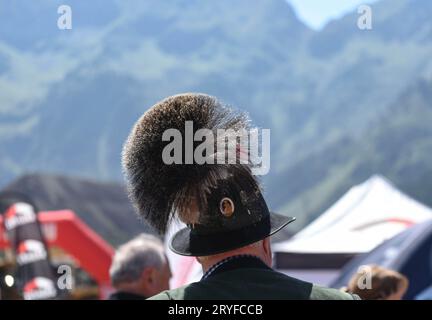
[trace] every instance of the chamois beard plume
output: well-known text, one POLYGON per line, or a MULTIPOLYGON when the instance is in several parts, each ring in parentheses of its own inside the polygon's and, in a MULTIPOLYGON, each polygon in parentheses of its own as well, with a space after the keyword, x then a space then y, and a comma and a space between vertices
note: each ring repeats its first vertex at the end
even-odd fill
MULTIPOLYGON (((158 231, 162 234, 166 232, 169 222, 176 217, 188 224, 193 224, 205 221, 207 198, 212 188, 216 187, 219 180, 224 180, 237 174, 244 177, 259 188, 258 183, 252 175, 248 164, 210 164, 165 164, 162 159, 162 151, 169 142, 162 140, 163 132, 168 129, 178 129, 185 138, 185 121, 193 121, 193 132, 203 128, 211 130, 215 136, 218 129, 232 129, 236 132, 249 129, 249 121, 247 116, 243 113, 236 112, 220 103, 216 98, 203 94, 186 93, 166 98, 152 107, 138 120, 125 143, 122 154, 122 164, 127 183, 129 196, 139 214, 158 231)), ((247 154, 247 150, 240 151, 247 154)))

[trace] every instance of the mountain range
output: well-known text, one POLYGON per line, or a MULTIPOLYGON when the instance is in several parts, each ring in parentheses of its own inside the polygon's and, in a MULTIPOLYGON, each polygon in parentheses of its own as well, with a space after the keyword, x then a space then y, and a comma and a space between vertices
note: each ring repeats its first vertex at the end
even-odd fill
POLYGON ((359 14, 355 11, 329 23, 320 31, 311 30, 298 19, 294 10, 285 0, 233 0, 203 1, 195 0, 139 1, 101 0, 89 1, 69 0, 73 21, 72 31, 57 29, 58 9, 63 1, 41 0, 37 2, 0 0, 0 186, 5 186, 18 176, 30 172, 63 174, 101 181, 121 182, 120 154, 122 145, 132 125, 145 110, 164 97, 181 92, 204 92, 218 97, 229 104, 248 111, 256 126, 271 129, 271 172, 262 179, 266 197, 273 210, 299 217, 295 227, 299 229, 325 209, 351 186, 376 173, 383 174, 402 190, 426 204, 432 205, 432 152, 432 2, 421 0, 383 0, 372 5, 373 30, 361 30, 356 26, 359 14))

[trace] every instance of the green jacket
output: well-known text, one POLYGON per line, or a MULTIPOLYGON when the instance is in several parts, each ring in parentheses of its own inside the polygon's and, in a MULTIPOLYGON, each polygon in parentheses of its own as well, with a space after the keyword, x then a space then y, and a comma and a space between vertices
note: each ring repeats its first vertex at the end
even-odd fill
POLYGON ((290 299, 297 300, 358 300, 358 296, 352 295, 333 289, 318 286, 288 276, 268 268, 257 268, 241 268, 219 273, 200 281, 175 289, 163 292, 148 299, 151 300, 233 300, 237 299, 250 300, 286 300, 290 299))

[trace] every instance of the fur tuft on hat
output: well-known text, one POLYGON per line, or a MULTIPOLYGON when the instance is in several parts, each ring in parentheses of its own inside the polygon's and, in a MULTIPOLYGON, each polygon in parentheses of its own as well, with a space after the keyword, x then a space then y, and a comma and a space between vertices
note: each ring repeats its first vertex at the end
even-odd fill
POLYGON ((177 129, 185 137, 185 121, 193 121, 193 133, 200 129, 210 129, 216 135, 218 129, 231 129, 237 132, 249 128, 249 121, 247 115, 235 111, 220 103, 216 98, 203 94, 186 93, 166 98, 149 109, 137 122, 133 128, 124 146, 122 156, 122 164, 127 183, 129 195, 139 214, 161 233, 165 233, 168 224, 172 218, 176 217, 188 224, 202 223, 205 218, 208 194, 217 186, 218 181, 227 179, 235 175, 241 176, 259 189, 258 183, 252 175, 248 164, 197 164, 194 159, 192 164, 165 164, 162 158, 163 150, 171 142, 162 140, 163 133, 168 129, 177 129))

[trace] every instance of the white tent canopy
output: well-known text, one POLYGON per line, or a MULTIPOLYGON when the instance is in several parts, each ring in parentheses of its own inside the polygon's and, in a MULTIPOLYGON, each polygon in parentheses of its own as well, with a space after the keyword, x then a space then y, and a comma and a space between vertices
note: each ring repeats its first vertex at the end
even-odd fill
POLYGON ((353 187, 331 207, 304 229, 289 240, 275 244, 273 248, 276 258, 276 268, 283 272, 295 277, 327 286, 339 273, 341 268, 356 255, 360 253, 369 252, 386 240, 398 234, 413 225, 432 218, 432 210, 404 194, 383 177, 376 175, 361 184, 353 187))
POLYGON ((304 229, 287 241, 275 244, 273 248, 274 252, 313 253, 358 253, 367 252, 373 249, 384 241, 392 237, 412 225, 432 218, 432 209, 420 203, 404 194, 396 188, 387 180, 381 176, 375 175, 362 184, 353 187, 331 207, 304 229))

